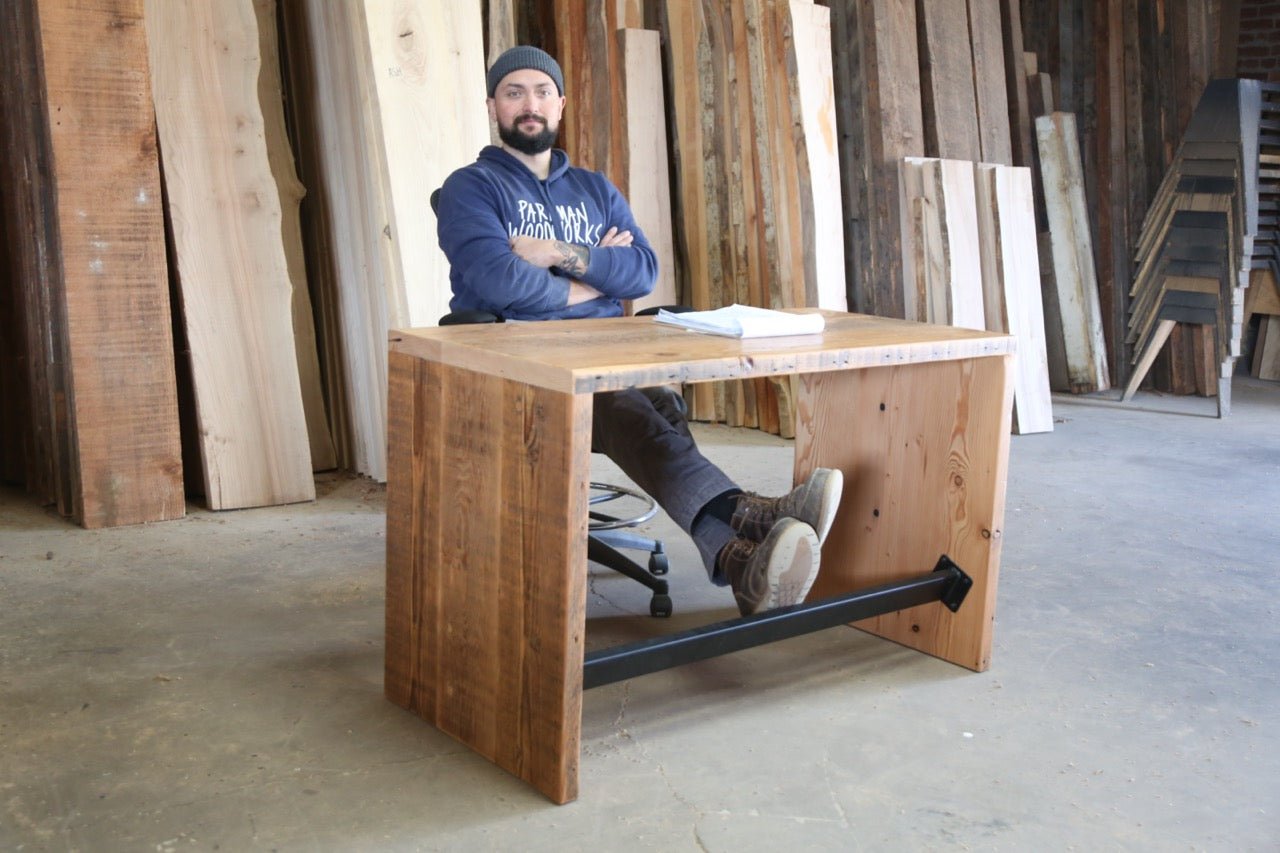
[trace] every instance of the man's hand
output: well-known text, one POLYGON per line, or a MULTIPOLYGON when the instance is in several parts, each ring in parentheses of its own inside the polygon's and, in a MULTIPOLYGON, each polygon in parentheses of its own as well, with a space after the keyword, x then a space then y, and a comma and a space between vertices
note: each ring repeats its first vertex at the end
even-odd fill
POLYGON ((630 231, 620 231, 615 227, 611 227, 601 238, 598 244, 601 247, 626 247, 632 245, 633 237, 630 231))

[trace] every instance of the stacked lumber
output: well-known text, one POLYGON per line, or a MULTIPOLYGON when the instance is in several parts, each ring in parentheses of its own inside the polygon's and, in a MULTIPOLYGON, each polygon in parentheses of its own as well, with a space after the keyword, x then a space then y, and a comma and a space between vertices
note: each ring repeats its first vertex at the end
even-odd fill
MULTIPOLYGON (((569 103, 562 121, 561 142, 575 165, 604 173, 629 201, 636 220, 658 257, 658 279, 651 294, 626 306, 632 312, 651 306, 678 304, 677 282, 669 175, 666 110, 663 94, 661 42, 659 31, 644 29, 644 18, 637 3, 619 3, 615 0, 556 3, 555 50, 564 75, 569 103)), ((490 58, 497 58, 491 45, 490 58)), ((491 4, 491 24, 495 14, 491 4)))
POLYGON ((1146 218, 1135 251, 1137 269, 1130 293, 1131 309, 1127 342, 1133 348, 1135 368, 1125 389, 1125 400, 1132 397, 1179 321, 1203 327, 1208 353, 1196 360, 1213 367, 1202 383, 1215 385, 1220 417, 1230 410, 1230 382, 1236 358, 1240 355, 1244 300, 1258 231, 1260 87, 1258 81, 1223 79, 1208 83, 1146 218))
POLYGON ((835 75, 846 224, 846 262, 853 305, 857 311, 901 318, 907 316, 906 290, 916 285, 906 279, 902 223, 912 214, 903 210, 898 171, 905 157, 926 157, 1006 165, 1029 165, 1014 160, 1015 127, 1019 150, 1027 147, 1025 96, 1010 70, 1021 66, 1019 9, 1016 0, 834 0, 830 2, 837 68, 835 75))
MULTIPOLYGON (((670 0, 661 7, 676 176, 676 234, 682 262, 682 301, 700 309, 738 303, 778 308, 810 305, 845 310, 847 303, 842 243, 832 237, 840 209, 839 186, 828 177, 838 171, 829 65, 803 52, 829 52, 829 10, 805 0, 755 0, 718 6, 670 0)), ((789 384, 764 381, 695 386, 690 406, 693 417, 792 435, 789 384)))
POLYGON ((303 203, 326 375, 331 413, 343 466, 381 481, 386 479, 386 338, 389 328, 432 325, 447 311, 450 294, 447 262, 437 244, 429 196, 454 169, 472 162, 491 134, 484 104, 484 69, 482 21, 478 4, 392 0, 331 3, 321 0, 298 0, 284 4, 284 27, 290 58, 290 99, 299 168, 309 193, 303 203))
POLYGON ((901 171, 904 257, 907 319, 1003 332, 1018 338, 1018 358, 1015 363, 1014 431, 1019 434, 1052 431, 1052 417, 1038 253, 1036 246, 1031 173, 1028 168, 932 158, 904 158, 901 171))
POLYGON ((3 394, 0 434, 6 480, 24 483, 29 492, 87 528, 180 518, 185 510, 160 180, 141 0, 12 0, 0 5, 0 178, 4 240, 0 245, 0 384, 3 394))

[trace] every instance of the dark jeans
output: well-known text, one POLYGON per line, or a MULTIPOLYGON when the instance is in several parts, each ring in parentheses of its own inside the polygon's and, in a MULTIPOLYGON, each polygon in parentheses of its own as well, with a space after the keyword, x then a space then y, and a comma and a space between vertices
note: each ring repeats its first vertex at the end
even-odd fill
POLYGON ((723 583, 714 573, 715 556, 735 535, 731 527, 719 519, 702 518, 693 526, 699 511, 718 495, 738 487, 727 475, 701 454, 691 434, 678 397, 667 388, 643 388, 594 394, 592 450, 606 455, 643 491, 653 497, 658 504, 696 542, 712 582, 723 583))

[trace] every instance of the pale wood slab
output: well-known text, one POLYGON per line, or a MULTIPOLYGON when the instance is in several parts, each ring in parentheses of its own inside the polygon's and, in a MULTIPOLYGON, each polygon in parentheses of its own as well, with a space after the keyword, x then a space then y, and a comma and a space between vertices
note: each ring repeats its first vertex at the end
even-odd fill
POLYGON ((990 330, 1013 334, 1018 340, 1018 354, 1015 362, 1013 431, 1018 434, 1053 431, 1053 421, 1045 336, 1045 324, 1041 297, 1039 260, 1036 240, 1031 173, 1029 168, 981 164, 975 170, 975 178, 986 326, 990 330))
POLYGON ((386 697, 414 712, 561 804, 577 797, 586 602, 586 531, 591 421, 590 395, 568 395, 415 359, 393 351, 390 356, 390 467, 388 483, 386 653, 386 697))
POLYGON ((815 467, 836 467, 845 473, 845 491, 833 530, 823 548, 822 569, 809 598, 814 601, 863 587, 907 577, 933 568, 941 554, 951 557, 975 582, 967 600, 956 614, 934 603, 856 623, 860 628, 979 672, 989 667, 1003 523, 1012 392, 1012 356, 998 358, 909 365, 802 376, 799 389, 795 478, 799 481, 815 467))
POLYGON ((305 189, 298 177, 285 120, 277 22, 277 0, 255 0, 254 5, 259 35, 259 46, 262 63, 258 84, 259 101, 263 114, 269 164, 279 192, 281 209, 281 233, 292 292, 291 311, 297 362, 313 470, 320 471, 336 468, 337 458, 327 419, 318 354, 313 309, 307 278, 300 212, 305 189))
POLYGON ((931 317, 930 321, 971 329, 986 329, 983 300, 981 264, 978 240, 978 227, 974 177, 974 164, 966 160, 941 159, 926 162, 924 172, 925 193, 938 211, 947 262, 946 279, 941 282, 946 313, 939 317, 931 317))
POLYGON ((148 0, 145 9, 157 125, 161 142, 185 325, 190 346, 206 498, 211 509, 227 509, 313 500, 315 492, 292 326, 292 289, 282 242, 280 199, 268 159, 257 89, 260 60, 257 26, 252 0, 236 0, 215 7, 193 0, 148 0))
POLYGON ((808 159, 810 203, 814 212, 810 249, 816 261, 816 299, 810 306, 836 310, 849 310, 845 271, 841 182, 831 44, 831 10, 807 0, 792 0, 789 11, 805 150, 808 159))
POLYGON ((488 116, 484 103, 485 77, 482 24, 479 3, 457 3, 446 0, 363 0, 368 39, 366 64, 376 92, 376 110, 371 113, 370 140, 381 143, 382 151, 373 153, 385 174, 381 177, 390 206, 390 248, 401 279, 389 282, 387 323, 392 327, 429 325, 449 311, 449 263, 434 238, 436 221, 428 199, 452 171, 471 162, 489 139, 488 116))
POLYGON ((623 29, 618 31, 624 76, 626 158, 628 171, 629 203, 637 222, 657 255, 658 263, 658 279, 651 294, 632 303, 633 311, 654 305, 678 304, 669 176, 665 105, 663 96, 660 33, 652 30, 623 29))

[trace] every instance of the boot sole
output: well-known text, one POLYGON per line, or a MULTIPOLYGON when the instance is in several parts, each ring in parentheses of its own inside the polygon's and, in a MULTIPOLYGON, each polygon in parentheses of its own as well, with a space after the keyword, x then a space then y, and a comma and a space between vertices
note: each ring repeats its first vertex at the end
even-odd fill
POLYGON ((820 544, 817 534, 808 524, 794 519, 788 519, 775 526, 761 547, 769 550, 769 559, 765 570, 768 592, 751 612, 756 613, 803 602, 816 579, 820 566, 820 544))

